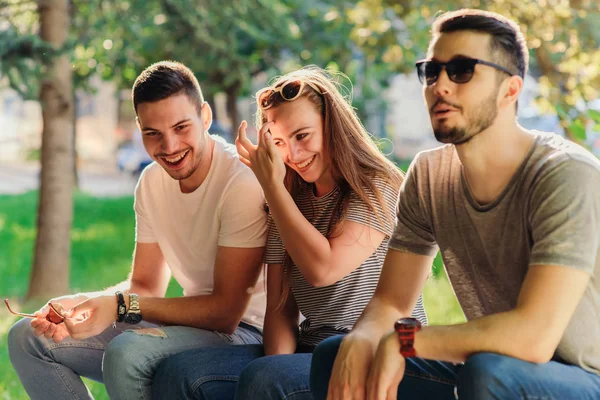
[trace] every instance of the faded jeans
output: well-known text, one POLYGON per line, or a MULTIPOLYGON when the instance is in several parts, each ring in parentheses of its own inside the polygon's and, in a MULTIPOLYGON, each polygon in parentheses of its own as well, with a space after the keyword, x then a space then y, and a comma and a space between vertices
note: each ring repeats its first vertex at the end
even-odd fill
POLYGON ((104 384, 111 399, 149 399, 154 372, 163 359, 180 352, 204 347, 240 344, 262 344, 262 336, 258 329, 244 323, 231 335, 189 327, 177 326, 160 327, 143 321, 138 326, 118 322, 116 329, 109 328, 97 336, 82 340, 66 339, 57 344, 43 336, 36 337, 30 325, 30 320, 22 319, 11 328, 8 334, 8 349, 11 362, 19 377, 28 395, 33 399, 92 399, 91 394, 80 377, 85 377, 104 384))
MULTIPOLYGON (((399 386, 397 394, 398 399, 454 400, 457 393, 459 400, 588 400, 600 399, 600 375, 586 371, 580 367, 553 361, 541 364, 537 364, 502 355, 490 353, 479 353, 472 356, 462 365, 458 365, 419 358, 408 359, 406 363, 405 375, 399 386)), ((310 376, 311 389, 315 400, 326 399, 329 380, 336 355, 343 336, 336 336, 325 340, 318 345, 313 354, 310 376)))

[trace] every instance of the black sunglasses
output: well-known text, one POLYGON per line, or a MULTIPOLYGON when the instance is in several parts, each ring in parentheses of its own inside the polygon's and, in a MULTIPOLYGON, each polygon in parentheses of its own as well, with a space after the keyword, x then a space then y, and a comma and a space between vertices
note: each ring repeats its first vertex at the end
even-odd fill
POLYGON ((462 57, 456 58, 444 63, 433 60, 421 60, 416 63, 419 81, 429 86, 433 84, 437 81, 442 70, 445 68, 448 76, 451 81, 456 83, 463 84, 468 82, 473 78, 476 64, 481 64, 489 66, 513 76, 516 75, 506 68, 494 63, 478 59, 462 57))

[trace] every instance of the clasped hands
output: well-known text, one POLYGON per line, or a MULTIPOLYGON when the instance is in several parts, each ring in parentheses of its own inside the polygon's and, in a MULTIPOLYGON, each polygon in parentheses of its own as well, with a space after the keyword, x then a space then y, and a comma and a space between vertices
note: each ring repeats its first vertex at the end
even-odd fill
POLYGON ((372 339, 350 334, 342 343, 335 361, 329 385, 327 400, 396 400, 398 387, 404 375, 406 361, 400 353, 400 347, 396 332, 392 332, 383 336, 375 352, 372 339))

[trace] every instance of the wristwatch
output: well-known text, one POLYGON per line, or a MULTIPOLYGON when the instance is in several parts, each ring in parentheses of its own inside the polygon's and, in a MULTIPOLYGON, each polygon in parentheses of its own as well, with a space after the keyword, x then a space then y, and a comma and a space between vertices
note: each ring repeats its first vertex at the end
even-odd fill
POLYGON ((129 309, 125 315, 124 322, 131 324, 136 324, 142 321, 142 316, 141 311, 139 307, 139 298, 137 294, 133 293, 129 293, 129 309))
POLYGON ((416 351, 414 347, 414 342, 415 332, 420 331, 422 326, 421 323, 418 319, 410 317, 412 318, 402 318, 396 321, 394 325, 394 328, 398 336, 399 341, 401 346, 400 351, 401 355, 405 358, 411 358, 416 357, 416 351))
POLYGON ((115 294, 117 301, 117 321, 115 322, 123 322, 127 310, 125 304, 123 293, 120 291, 116 291, 115 294))

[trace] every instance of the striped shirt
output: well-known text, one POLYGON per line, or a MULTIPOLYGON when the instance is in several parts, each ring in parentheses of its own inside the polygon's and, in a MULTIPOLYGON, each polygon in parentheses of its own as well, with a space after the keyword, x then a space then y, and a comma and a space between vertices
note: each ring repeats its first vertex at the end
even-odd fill
MULTIPOLYGON (((300 311, 306 318, 301 324, 298 344, 314 346, 330 336, 348 333, 373 295, 377 285, 390 239, 394 228, 396 205, 399 193, 381 179, 373 180, 386 204, 386 210, 382 209, 373 193, 369 193, 370 200, 377 211, 376 215, 356 193, 351 192, 345 220, 359 223, 368 226, 385 234, 385 238, 371 256, 361 265, 338 282, 326 287, 314 287, 309 284, 296 266, 292 264, 291 279, 291 290, 300 311)), ((341 195, 339 187, 321 197, 315 197, 311 185, 296 196, 295 201, 300 211, 322 235, 326 235, 331 216, 337 205, 341 195)), ((285 249, 274 221, 269 214, 268 223, 269 232, 265 260, 266 264, 283 264, 286 257, 285 249)), ((427 319, 420 296, 412 315, 426 325, 427 319)))

